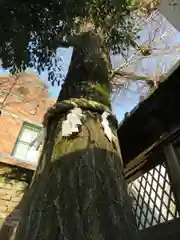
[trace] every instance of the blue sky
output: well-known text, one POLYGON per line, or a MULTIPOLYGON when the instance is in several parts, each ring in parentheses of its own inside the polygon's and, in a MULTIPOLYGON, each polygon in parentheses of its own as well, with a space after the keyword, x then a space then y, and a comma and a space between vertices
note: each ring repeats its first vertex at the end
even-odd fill
POLYGON ((9 73, 9 71, 1 67, 0 68, 0 74, 4 74, 9 73))
MULTIPOLYGON (((180 45, 180 34, 161 14, 157 14, 151 22, 146 24, 142 30, 139 35, 141 36, 139 42, 141 44, 149 42, 154 42, 150 45, 152 45, 153 53, 150 57, 146 58, 142 58, 142 56, 134 56, 124 69, 124 70, 132 72, 132 71, 138 74, 145 74, 151 76, 164 72, 168 71, 177 60, 180 59, 180 49, 178 53, 173 50, 173 46, 180 45), (164 54, 165 48, 167 53, 168 54, 164 54), (155 30, 159 28, 159 31, 155 30), (154 41, 151 39, 154 38, 154 41)), ((114 100, 112 103, 113 107, 113 111, 116 115, 119 121, 123 119, 125 113, 130 111, 138 104, 141 92, 145 94, 147 89, 144 84, 130 81, 126 85, 130 84, 127 89, 117 90, 116 96, 112 96, 114 100)), ((71 48, 67 49, 59 49, 58 53, 58 57, 60 56, 63 61, 62 70, 65 76, 68 70, 72 52, 71 48)), ((60 86, 52 87, 48 80, 48 73, 49 72, 45 71, 40 74, 40 78, 48 87, 49 91, 49 95, 56 98, 58 95, 60 90, 60 86)), ((119 55, 112 58, 112 64, 114 68, 119 67, 125 60, 119 55)), ((132 48, 129 52, 129 57, 133 56, 136 52, 136 50, 132 48)), ((8 73, 8 70, 0 68, 0 74, 8 73)))
MULTIPOLYGON (((152 78, 161 74, 169 71, 172 67, 180 58, 180 47, 179 48, 179 52, 175 51, 175 47, 180 46, 180 38, 180 34, 161 14, 157 14, 152 21, 143 28, 139 35, 140 35, 139 43, 150 42, 153 50, 151 56, 145 58, 141 56, 134 56, 125 69, 125 70, 139 74, 149 75, 152 78)), ((119 120, 122 120, 124 113, 132 110, 138 103, 140 98, 140 94, 143 90, 144 94, 146 94, 147 87, 142 90, 144 84, 135 82, 131 82, 128 89, 126 91, 122 90, 120 92, 116 97, 113 103, 113 108, 119 120)), ((122 64, 123 60, 121 57, 117 56, 114 60, 113 65, 117 67, 122 64)), ((135 49, 131 49, 130 56, 137 52, 135 49)))

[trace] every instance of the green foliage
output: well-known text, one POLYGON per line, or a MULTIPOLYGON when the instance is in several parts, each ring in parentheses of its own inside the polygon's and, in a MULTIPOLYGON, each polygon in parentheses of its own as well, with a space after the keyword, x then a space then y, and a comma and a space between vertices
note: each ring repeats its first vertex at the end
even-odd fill
POLYGON ((49 73, 49 79, 53 81, 59 79, 61 72, 61 60, 56 58, 56 51, 58 47, 76 46, 78 43, 78 36, 84 31, 88 31, 81 26, 87 26, 87 23, 91 23, 94 32, 101 34, 105 46, 112 50, 114 54, 124 51, 130 43, 130 39, 134 32, 132 25, 134 24, 130 15, 130 10, 135 1, 131 0, 58 0, 44 0, 38 4, 35 0, 29 0, 25 1, 21 0, 9 0, 6 4, 2 5, 0 9, 0 58, 2 58, 4 67, 7 68, 11 68, 12 73, 21 70, 21 71, 28 67, 34 67, 40 72, 45 69, 48 69, 49 73))

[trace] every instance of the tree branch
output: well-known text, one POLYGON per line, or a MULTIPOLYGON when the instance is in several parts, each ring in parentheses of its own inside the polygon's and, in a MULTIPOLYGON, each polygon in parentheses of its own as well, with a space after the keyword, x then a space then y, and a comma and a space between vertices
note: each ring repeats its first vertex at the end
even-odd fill
POLYGON ((68 42, 62 41, 61 41, 56 45, 59 47, 68 48, 73 46, 68 42))
POLYGON ((153 82, 153 79, 146 75, 142 75, 133 73, 134 72, 129 72, 123 71, 118 68, 119 69, 116 69, 112 71, 111 70, 111 74, 110 78, 113 79, 115 77, 123 77, 124 79, 137 80, 148 81, 153 82))
POLYGON ((111 75, 112 77, 110 83, 111 81, 111 89, 115 89, 123 87, 126 81, 144 81, 152 88, 154 88, 155 83, 152 78, 148 77, 150 76, 144 75, 136 74, 132 72, 127 72, 118 70, 114 70, 112 75, 111 75))
POLYGON ((76 35, 72 36, 67 36, 65 40, 59 39, 56 40, 57 44, 57 47, 62 47, 67 48, 72 47, 76 47, 80 45, 80 37, 79 35, 76 35))

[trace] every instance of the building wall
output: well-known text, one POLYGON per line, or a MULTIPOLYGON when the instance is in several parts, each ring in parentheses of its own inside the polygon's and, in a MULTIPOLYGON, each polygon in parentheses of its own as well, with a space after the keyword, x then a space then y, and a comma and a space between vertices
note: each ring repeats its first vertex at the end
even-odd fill
POLYGON ((22 168, 17 167, 9 166, 6 164, 0 163, 0 240, 6 240, 10 239, 10 237, 19 220, 21 215, 20 214, 22 205, 21 201, 25 191, 30 181, 33 172, 29 170, 28 171, 22 168))
POLYGON ((21 200, 24 193, 25 189, 30 181, 33 172, 31 166, 14 159, 6 159, 6 157, 2 157, 2 154, 6 154, 10 157, 24 122, 27 122, 38 126, 42 126, 43 117, 48 108, 54 104, 55 100, 48 98, 48 93, 47 89, 39 80, 35 75, 23 73, 16 78, 5 75, 0 75, 0 109, 1 113, 0 118, 0 186, 0 240, 10 239, 13 229, 20 217, 20 212, 21 200))
POLYGON ((0 92, 0 108, 1 112, 0 121, 0 154, 6 154, 11 155, 13 149, 17 138, 20 132, 23 122, 27 122, 31 123, 35 125, 41 126, 44 114, 47 110, 55 101, 55 100, 48 98, 48 93, 47 89, 40 81, 35 75, 22 73, 17 79, 7 76, 0 76, 0 85, 1 83, 0 92))
MULTIPOLYGON (((4 164, 0 164, 0 223, 1 225, 8 215, 12 213, 12 211, 16 208, 20 201, 24 193, 24 191, 27 186, 28 185, 26 181, 18 179, 18 181, 15 176, 13 177, 13 168, 4 164), (8 176, 8 174, 10 175, 12 176, 8 176)), ((7 221, 7 225, 11 225, 14 226, 14 225, 19 218, 18 209, 12 218, 11 221, 7 221)))
POLYGON ((16 139, 20 131, 22 125, 22 121, 18 120, 19 119, 13 120, 15 119, 5 116, 0 116, 0 149, 0 153, 3 153, 11 155, 11 153, 13 149, 14 145, 16 141, 16 139))

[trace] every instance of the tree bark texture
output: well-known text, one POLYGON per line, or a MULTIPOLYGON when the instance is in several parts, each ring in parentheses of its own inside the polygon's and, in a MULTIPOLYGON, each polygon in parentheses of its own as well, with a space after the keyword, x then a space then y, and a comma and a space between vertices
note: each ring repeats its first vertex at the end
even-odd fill
POLYGON ((83 97, 87 99, 96 101, 104 104, 110 107, 110 85, 108 75, 108 59, 109 61, 107 50, 103 45, 103 43, 100 37, 90 32, 82 34, 82 35, 79 41, 79 45, 74 49, 72 56, 70 65, 69 70, 64 83, 58 100, 63 100, 71 98, 79 98, 83 97))
MULTIPOLYGON (((82 112, 86 115, 79 133, 67 138, 62 137, 61 132, 61 125, 65 115, 50 119, 47 127, 48 133, 44 146, 44 149, 32 184, 26 196, 25 207, 22 214, 22 219, 19 224, 14 239, 19 240, 97 240, 136 240, 136 229, 124 177, 122 161, 117 137, 112 143, 107 139, 101 125, 101 114, 86 110, 82 112)), ((63 100, 71 98, 84 98, 96 101, 110 107, 110 95, 108 77, 108 67, 107 54, 98 43, 96 38, 88 33, 83 36, 82 46, 74 50, 68 74, 60 95, 58 100, 63 100)), ((112 129, 115 135, 116 130, 112 125, 112 129)))

